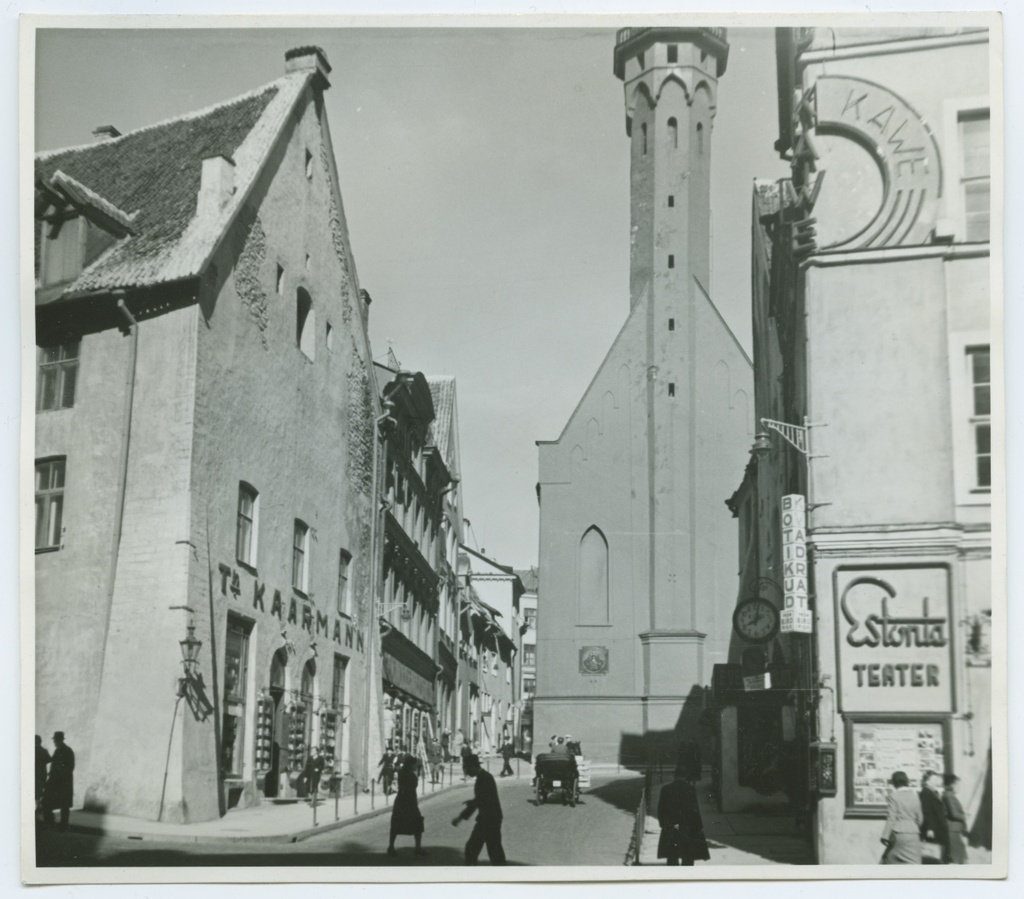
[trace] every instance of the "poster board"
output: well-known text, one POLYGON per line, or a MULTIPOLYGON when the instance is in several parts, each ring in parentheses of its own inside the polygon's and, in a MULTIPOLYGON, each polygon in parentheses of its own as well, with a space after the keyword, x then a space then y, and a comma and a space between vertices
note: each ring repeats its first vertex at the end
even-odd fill
POLYGON ((846 716, 846 817, 885 817, 890 780, 893 771, 902 770, 907 774, 914 789, 920 789, 922 774, 930 769, 941 773, 949 769, 950 731, 949 717, 912 715, 846 716))

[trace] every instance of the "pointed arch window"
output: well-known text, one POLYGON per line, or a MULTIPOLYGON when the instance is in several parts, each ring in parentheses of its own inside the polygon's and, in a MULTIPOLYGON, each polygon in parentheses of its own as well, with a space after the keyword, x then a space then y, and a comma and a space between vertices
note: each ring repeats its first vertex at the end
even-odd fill
POLYGON ((697 154, 702 156, 704 153, 704 128, 703 123, 698 122, 696 126, 696 132, 697 154))
POLYGON ((305 289, 299 288, 296 295, 296 336, 298 348, 311 360, 315 358, 315 313, 310 295, 305 289))
POLYGON ((605 625, 609 623, 609 560, 607 540, 601 530, 596 525, 590 527, 582 536, 579 547, 579 566, 577 608, 577 623, 583 625, 605 625))

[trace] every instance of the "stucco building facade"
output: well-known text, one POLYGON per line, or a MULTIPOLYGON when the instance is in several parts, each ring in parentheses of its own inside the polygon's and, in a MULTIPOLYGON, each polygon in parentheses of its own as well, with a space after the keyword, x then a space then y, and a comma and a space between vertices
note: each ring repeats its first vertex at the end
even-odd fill
POLYGON ((945 29, 781 29, 778 36, 780 135, 777 147, 793 165, 792 179, 755 184, 753 211, 753 321, 757 419, 797 425, 787 438, 769 426, 759 435, 743 483, 731 502, 740 522, 741 598, 760 595, 781 607, 796 578, 804 578, 812 615, 810 633, 783 633, 765 647, 773 689, 744 693, 736 681, 746 643, 735 638, 730 662, 715 671, 718 796, 727 809, 773 800, 793 802, 821 864, 877 863, 891 773, 903 769, 917 788, 925 770, 958 774, 974 861, 992 847, 992 618, 992 497, 1002 484, 997 452, 1001 410, 992 401, 999 368, 991 332, 990 187, 989 33, 985 28, 945 29), (787 518, 786 497, 798 497, 807 509, 787 518), (792 535, 799 532, 807 552, 794 564, 792 535))
POLYGON ((37 224, 36 607, 36 730, 64 730, 78 757, 75 804, 153 820, 201 822, 265 796, 294 795, 310 745, 320 745, 332 770, 348 782, 366 782, 367 650, 373 586, 373 423, 378 413, 365 316, 350 248, 322 95, 329 86, 327 59, 314 47, 289 52, 284 77, 251 93, 201 111, 91 145, 41 154, 36 157, 37 224), (184 672, 181 640, 201 641, 184 672))
POLYGON ((713 664, 727 659, 736 570, 736 533, 724 501, 733 491, 753 434, 751 363, 710 299, 710 194, 713 124, 719 79, 725 70, 729 48, 722 29, 639 28, 620 31, 614 51, 614 72, 624 83, 631 162, 630 301, 623 327, 557 441, 539 441, 540 536, 535 734, 569 733, 581 740, 588 758, 641 765, 657 743, 665 748, 693 738, 713 664))

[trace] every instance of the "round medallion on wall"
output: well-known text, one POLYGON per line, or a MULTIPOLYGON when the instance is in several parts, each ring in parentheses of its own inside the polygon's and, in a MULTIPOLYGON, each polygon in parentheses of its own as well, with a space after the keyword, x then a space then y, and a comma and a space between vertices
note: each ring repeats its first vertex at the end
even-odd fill
POLYGON ((580 673, 586 675, 602 675, 608 672, 608 648, 601 646, 589 646, 580 648, 579 667, 580 673))

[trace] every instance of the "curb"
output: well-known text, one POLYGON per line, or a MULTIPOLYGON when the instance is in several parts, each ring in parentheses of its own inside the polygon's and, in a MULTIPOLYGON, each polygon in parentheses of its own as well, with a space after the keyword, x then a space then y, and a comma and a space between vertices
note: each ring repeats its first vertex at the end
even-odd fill
MULTIPOLYGON (((334 821, 326 821, 314 827, 306 827, 285 833, 228 835, 224 834, 197 834, 174 832, 165 834, 155 833, 141 833, 128 829, 98 825, 68 823, 67 832, 104 836, 115 836, 137 841, 158 841, 167 843, 194 844, 202 843, 229 844, 252 842, 291 843, 300 842, 313 836, 341 829, 351 824, 372 819, 391 812, 393 805, 386 805, 334 821)), ((419 803, 473 785, 469 782, 449 786, 418 797, 419 803)))

